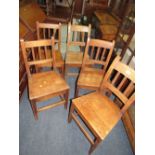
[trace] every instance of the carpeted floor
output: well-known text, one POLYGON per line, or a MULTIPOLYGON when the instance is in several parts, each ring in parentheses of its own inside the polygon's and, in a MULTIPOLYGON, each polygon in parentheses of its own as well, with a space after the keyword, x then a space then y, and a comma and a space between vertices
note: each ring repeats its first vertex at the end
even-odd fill
MULTIPOLYGON (((68 111, 65 110, 63 106, 58 107, 39 113, 39 120, 35 122, 33 115, 29 102, 27 95, 27 89, 25 89, 24 93, 20 101, 19 114, 19 130, 20 128, 19 137, 19 143, 20 141, 19 149, 20 155, 87 155, 90 145, 89 143, 77 126, 73 120, 70 124, 67 123, 68 111)), ((117 125, 112 131, 111 133, 92 154, 95 155, 133 155, 122 121, 120 121, 117 125)), ((70 86, 70 98, 73 98, 74 94, 75 82, 75 78, 68 78, 68 83, 70 86)), ((82 94, 86 91, 81 91, 82 94)))

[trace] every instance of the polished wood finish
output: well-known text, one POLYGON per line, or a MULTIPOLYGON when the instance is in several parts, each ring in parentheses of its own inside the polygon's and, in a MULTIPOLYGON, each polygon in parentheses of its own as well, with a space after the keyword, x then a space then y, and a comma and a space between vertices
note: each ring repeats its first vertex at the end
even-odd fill
MULTIPOLYGON (((59 69, 63 77, 64 75, 64 62, 61 52, 61 23, 57 24, 43 23, 36 22, 38 23, 36 23, 37 27, 37 38, 40 39, 49 39, 53 36, 55 39, 55 48, 57 45, 57 48, 55 50, 55 67, 59 69)), ((51 57, 50 52, 49 50, 47 54, 48 56, 49 59, 51 57)), ((42 57, 45 55, 41 55, 42 57)))
POLYGON ((69 87, 65 81, 59 74, 52 70, 52 67, 55 71, 55 58, 54 43, 55 45, 54 37, 52 37, 52 39, 41 40, 33 41, 28 41, 20 40, 21 44, 22 52, 26 69, 27 75, 28 75, 28 79, 29 97, 32 109, 35 119, 38 119, 38 112, 52 108, 59 105, 64 104, 64 105, 67 110, 68 97, 69 91, 69 87), (37 108, 37 102, 44 101, 57 96, 62 100, 56 103, 52 103, 51 105, 40 107, 42 108, 37 108), (48 58, 46 54, 47 53, 47 49, 50 50, 51 54, 51 58, 48 58), (40 55, 41 51, 45 55, 44 60, 40 55), (32 59, 28 59, 28 58, 27 54, 32 55, 32 59), (38 69, 41 65, 42 69, 38 69), (49 68, 49 64, 51 65, 49 68))
POLYGON ((45 13, 41 10, 37 4, 33 2, 33 3, 28 4, 24 6, 20 7, 19 12, 20 19, 33 31, 35 31, 36 27, 36 21, 43 22, 46 18, 46 17, 45 13))
MULTIPOLYGON (((135 97, 134 93, 135 89, 134 83, 135 83, 135 76, 134 70, 129 67, 121 62, 120 61, 120 57, 116 57, 112 64, 106 73, 98 91, 80 97, 72 100, 72 103, 68 119, 70 123, 72 119, 76 120, 78 115, 81 119, 82 119, 85 125, 87 126, 94 136, 94 141, 92 138, 90 141, 90 136, 86 135, 89 133, 84 134, 91 144, 91 146, 89 150, 89 154, 91 154, 96 148, 100 143, 101 141, 105 139, 107 135, 108 135, 131 105, 134 103, 135 97), (107 90, 110 91, 121 101, 122 105, 121 107, 114 103, 114 99, 113 101, 110 96, 107 95, 107 90), (128 84, 124 89, 123 85, 128 80, 128 84)), ((83 132, 83 133, 86 132, 79 121, 75 121, 80 128, 83 132)))
POLYGON ((101 33, 100 36, 101 34, 100 38, 104 40, 111 41, 116 39, 116 36, 118 29, 116 26, 112 25, 101 25, 100 24, 99 29, 101 33))
MULTIPOLYGON (((83 52, 85 48, 86 44, 86 39, 90 37, 91 29, 91 25, 87 26, 79 25, 74 25, 70 23, 68 25, 68 31, 67 46, 65 62, 65 75, 71 76, 74 74, 69 72, 68 73, 68 69, 72 67, 74 67, 81 68, 83 57, 83 52), (80 49, 77 51, 73 51, 72 47, 77 47, 80 49)), ((75 75, 77 75, 76 72, 75 75)))
POLYGON ((87 44, 85 50, 84 57, 82 65, 82 68, 78 79, 77 84, 76 90, 75 97, 78 97, 79 91, 82 88, 93 90, 95 90, 99 89, 101 83, 111 57, 115 43, 114 41, 112 42, 102 40, 94 39, 88 39, 87 44), (88 57, 89 54, 89 59, 88 57), (89 63, 89 67, 88 65, 89 63))
POLYGON ((94 14, 100 22, 101 25, 105 25, 103 24, 108 25, 116 25, 118 28, 120 23, 119 22, 119 21, 109 14, 102 11, 95 11, 94 14))

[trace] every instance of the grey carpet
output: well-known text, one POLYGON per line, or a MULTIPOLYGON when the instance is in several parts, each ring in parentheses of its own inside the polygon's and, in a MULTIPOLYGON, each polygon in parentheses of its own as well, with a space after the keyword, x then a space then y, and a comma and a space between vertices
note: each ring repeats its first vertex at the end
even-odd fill
MULTIPOLYGON (((35 122, 33 115, 29 102, 27 95, 27 89, 25 89, 24 93, 20 101, 19 114, 19 130, 20 128, 19 137, 19 149, 20 155, 87 155, 90 144, 79 129, 73 120, 70 124, 67 123, 68 111, 64 110, 64 106, 61 106, 39 113, 39 120, 35 122)), ((133 155, 124 127, 122 121, 120 121, 108 136, 101 144, 91 155, 133 155)), ((73 98, 74 94, 75 82, 75 78, 69 78, 67 83, 71 86, 70 93, 70 98, 73 98)), ((85 94, 85 91, 80 92, 85 94)))

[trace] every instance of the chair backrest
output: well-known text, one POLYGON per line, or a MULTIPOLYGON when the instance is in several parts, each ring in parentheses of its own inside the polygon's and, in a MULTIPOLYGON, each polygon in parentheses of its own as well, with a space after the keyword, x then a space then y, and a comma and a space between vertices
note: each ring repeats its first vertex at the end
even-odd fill
POLYGON ((89 39, 91 32, 91 27, 90 23, 89 26, 79 25, 77 25, 69 23, 68 26, 68 31, 67 46, 67 51, 70 50, 70 47, 77 46, 81 48, 86 46, 86 42, 88 37, 89 39))
POLYGON ((52 37, 52 39, 43 40, 29 41, 25 41, 22 39, 20 40, 22 52, 26 69, 26 70, 28 77, 31 77, 32 73, 34 73, 34 69, 36 73, 37 72, 36 69, 37 65, 39 67, 49 67, 49 63, 51 66, 51 68, 54 67, 55 57, 54 48, 51 47, 54 47, 54 37, 52 37), (48 57, 47 54, 50 54, 51 56, 51 58, 48 57), (44 55, 44 57, 42 56, 40 55, 44 55))
POLYGON ((121 107, 121 111, 123 115, 126 111, 135 100, 135 71, 131 68, 125 64, 120 61, 120 57, 118 56, 117 56, 109 68, 103 79, 100 89, 101 90, 110 90, 123 104, 123 106, 121 107))
POLYGON ((115 41, 110 42, 110 41, 101 40, 97 39, 89 39, 88 37, 87 44, 85 50, 84 57, 82 65, 82 71, 84 70, 88 70, 88 71, 92 69, 101 72, 101 74, 104 74, 107 68, 109 62, 112 55, 113 49, 114 49, 115 41), (87 65, 87 64, 91 64, 92 65, 87 65))
POLYGON ((55 39, 55 43, 59 44, 58 45, 58 49, 60 52, 61 46, 61 23, 57 24, 43 23, 36 22, 37 32, 37 38, 40 39, 51 39, 52 35, 55 39))

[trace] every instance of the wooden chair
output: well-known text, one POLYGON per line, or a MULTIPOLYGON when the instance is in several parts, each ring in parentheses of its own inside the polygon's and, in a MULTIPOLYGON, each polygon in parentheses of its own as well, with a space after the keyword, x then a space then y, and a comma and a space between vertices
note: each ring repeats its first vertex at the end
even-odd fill
POLYGON ((118 122, 130 106, 130 105, 134 103, 135 97, 134 90, 135 92, 135 81, 134 72, 131 68, 119 61, 120 57, 117 57, 113 62, 109 69, 108 70, 103 80, 99 91, 85 95, 81 97, 72 100, 72 103, 68 119, 69 123, 73 118, 79 127, 91 144, 91 146, 89 150, 89 154, 91 154, 95 148, 99 145, 101 141, 105 139, 107 135, 108 135, 118 122), (108 90, 109 90, 115 95, 119 98, 122 103, 121 107, 118 106, 113 102, 112 97, 108 97, 106 94, 107 89, 108 90), (94 140, 90 137, 86 130, 83 127, 79 121, 80 117, 82 119, 84 123, 89 129, 92 133, 94 136, 94 140), (125 81, 129 82, 128 83, 127 87, 122 87, 125 81))
POLYGON ((65 108, 67 109, 68 98, 69 94, 69 87, 62 77, 52 69, 56 68, 55 67, 55 61, 54 42, 54 38, 46 40, 28 41, 20 40, 21 44, 22 52, 27 73, 28 79, 29 97, 32 109, 35 119, 38 119, 38 112, 64 104, 65 108), (54 97, 60 97, 61 100, 56 103, 53 103, 49 105, 41 107, 42 108, 37 108, 37 102, 44 101, 54 97), (48 59, 47 53, 49 49, 52 56, 48 59), (40 54, 41 52, 44 53, 45 57, 41 59, 40 54), (38 66, 43 68, 38 73, 38 66), (32 55, 32 58, 28 60, 28 55, 32 55), (51 64, 51 66, 49 69, 49 64, 51 64))
POLYGON ((83 56, 83 52, 86 45, 86 41, 88 37, 89 39, 91 32, 91 25, 87 26, 79 25, 71 25, 71 23, 69 23, 68 26, 68 31, 67 48, 66 52, 65 67, 65 75, 74 76, 79 74, 75 73, 68 73, 68 69, 71 67, 75 67, 80 68, 82 64, 83 56), (77 48, 79 49, 74 49, 72 48, 77 48))
MULTIPOLYGON (((56 24, 42 23, 36 22, 37 28, 37 38, 40 39, 49 39, 53 36, 55 39, 55 44, 56 42, 55 48, 56 46, 55 52, 55 56, 56 60, 55 63, 55 67, 59 69, 63 77, 64 75, 64 62, 63 58, 61 54, 61 24, 59 23, 60 24, 56 24)), ((50 52, 49 50, 48 52, 48 58, 50 58, 51 57, 50 52)), ((43 57, 44 57, 44 55, 40 55, 43 57)))
POLYGON ((83 88, 92 90, 96 90, 99 89, 101 83, 104 75, 106 71, 108 64, 112 55, 113 50, 115 43, 115 41, 111 42, 102 40, 94 39, 88 39, 84 55, 84 57, 80 74, 78 79, 77 86, 76 90, 75 97, 78 97, 79 89, 83 88), (92 65, 87 65, 88 63, 92 65), (88 60, 88 56, 89 54, 89 58, 88 60))

